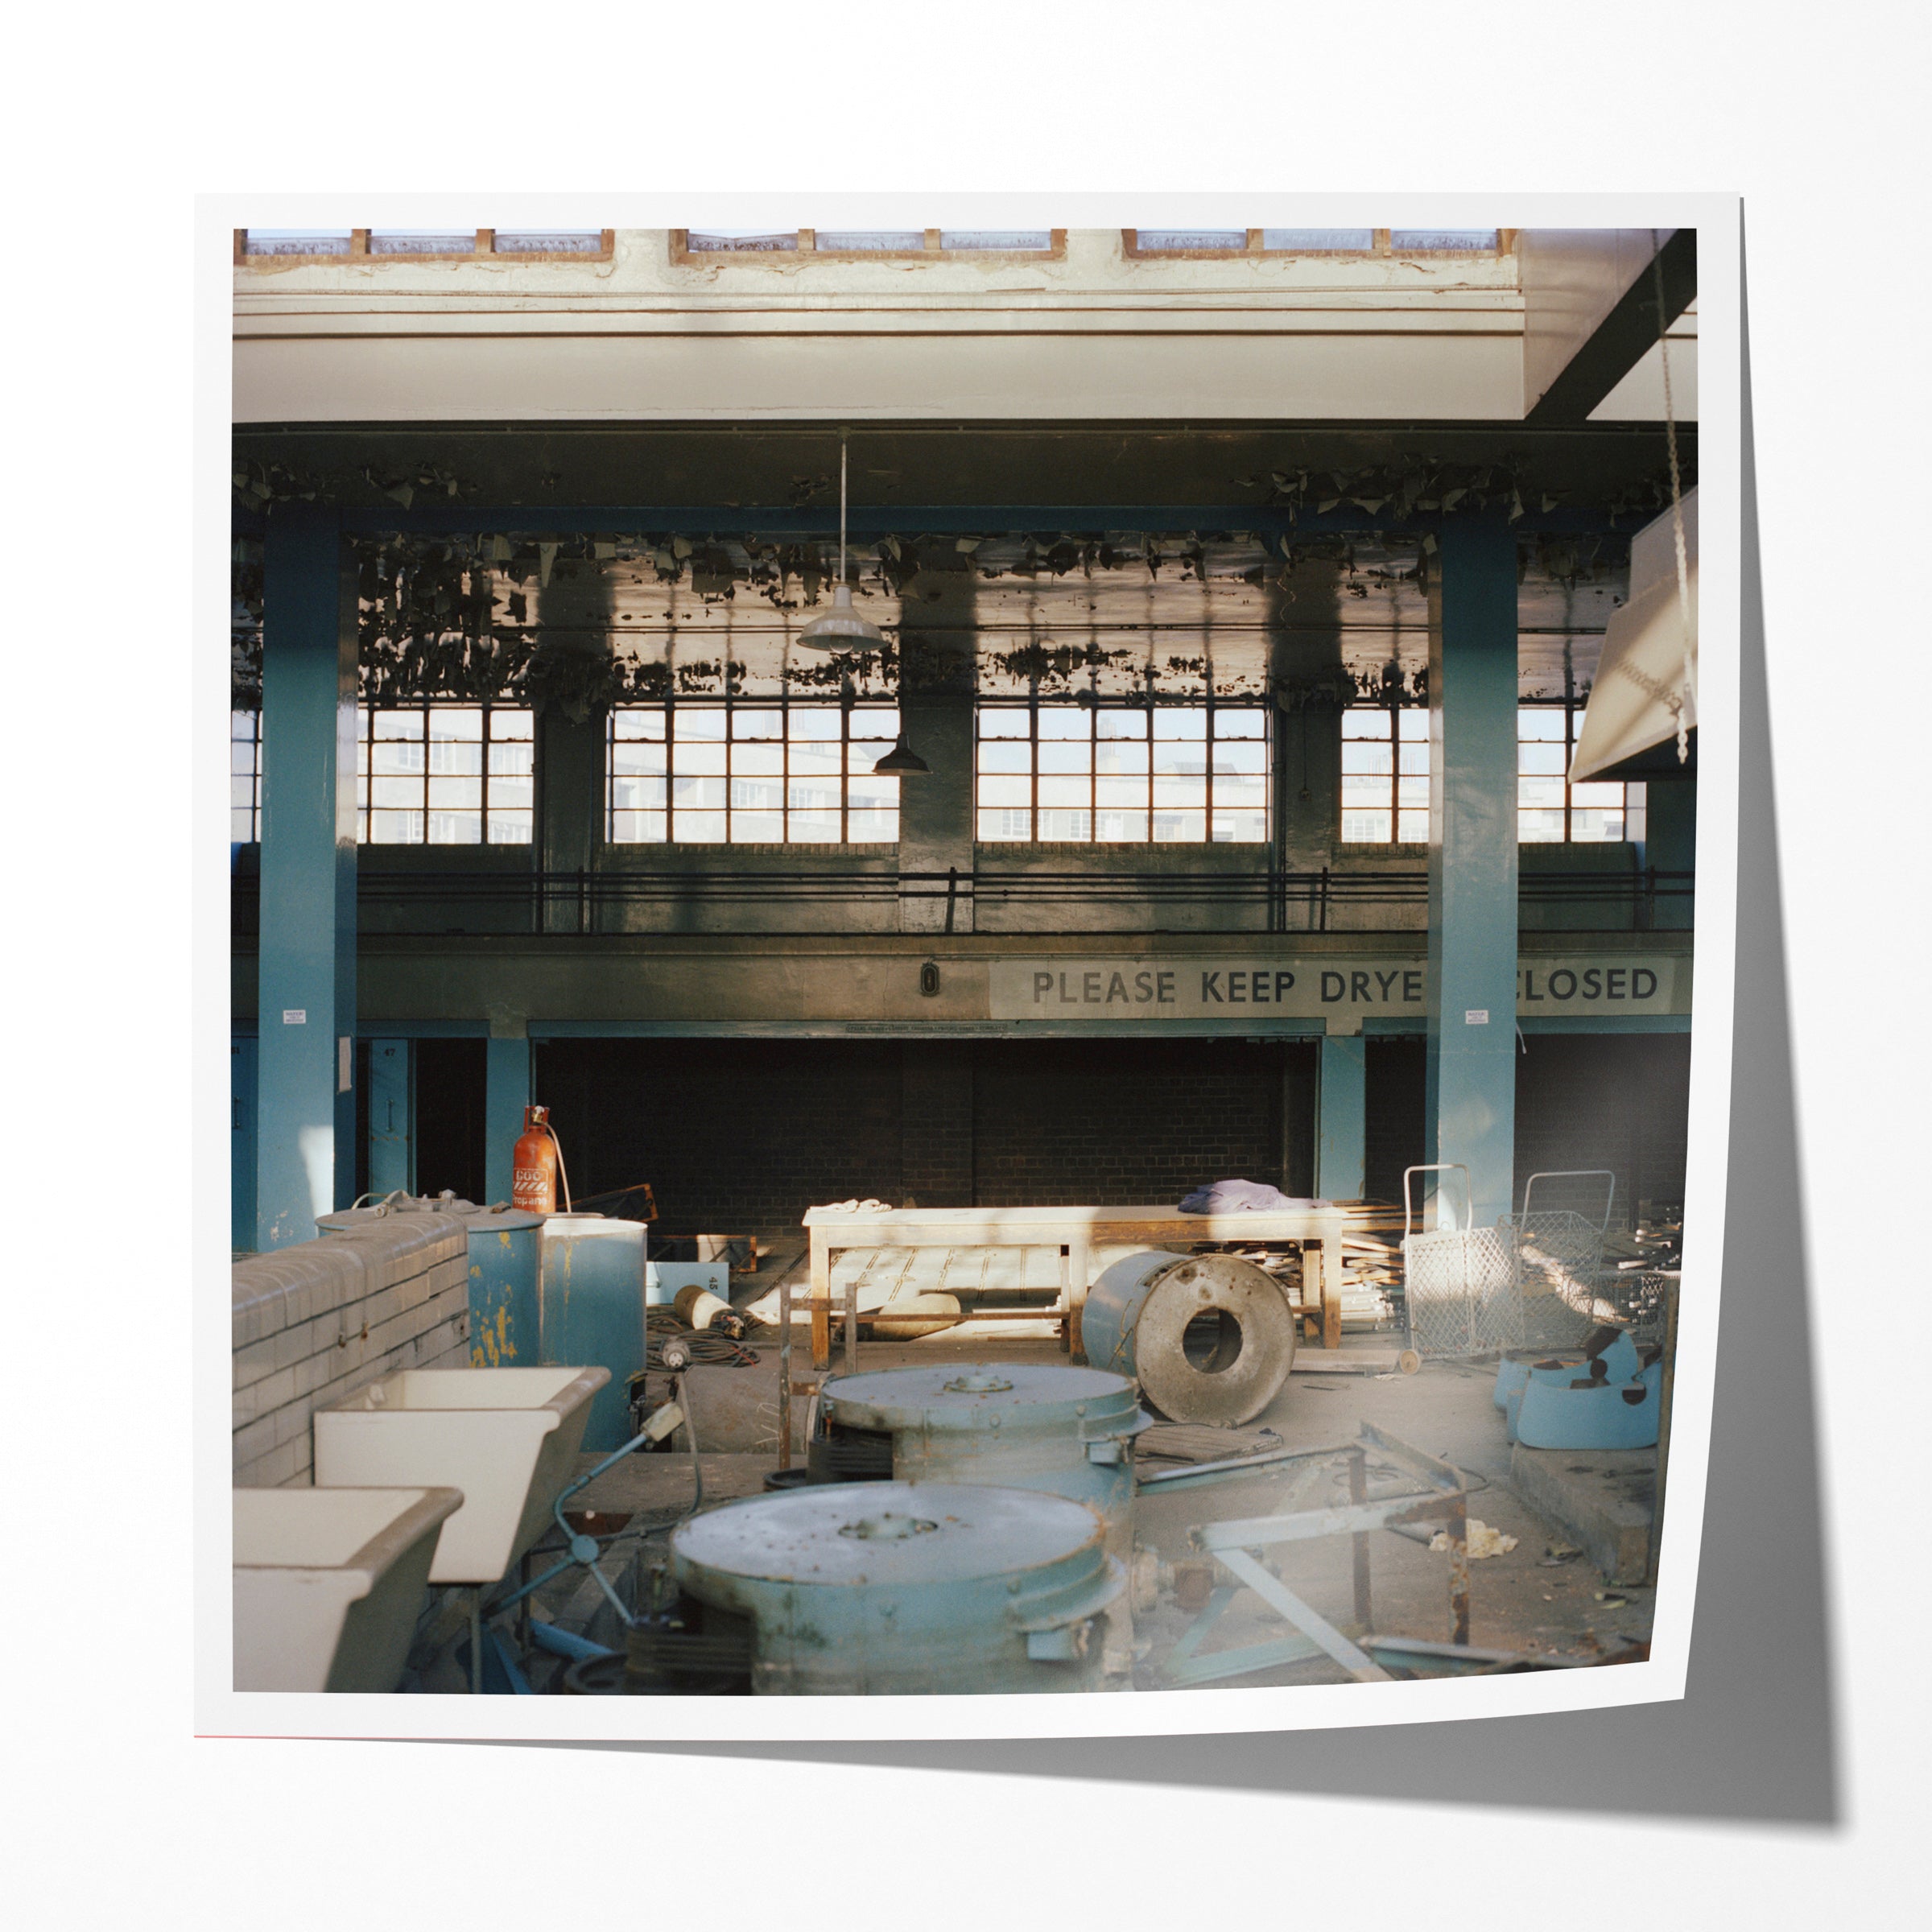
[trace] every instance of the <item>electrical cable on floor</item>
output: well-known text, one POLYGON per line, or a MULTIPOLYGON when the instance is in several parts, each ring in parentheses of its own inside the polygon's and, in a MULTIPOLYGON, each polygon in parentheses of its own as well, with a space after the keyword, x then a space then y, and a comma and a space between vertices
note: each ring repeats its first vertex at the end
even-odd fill
POLYGON ((688 1329, 673 1310, 660 1307, 646 1311, 646 1369, 664 1373, 663 1349, 666 1342, 675 1338, 686 1350, 688 1360, 694 1364, 757 1367, 761 1359, 755 1352, 724 1333, 688 1329))

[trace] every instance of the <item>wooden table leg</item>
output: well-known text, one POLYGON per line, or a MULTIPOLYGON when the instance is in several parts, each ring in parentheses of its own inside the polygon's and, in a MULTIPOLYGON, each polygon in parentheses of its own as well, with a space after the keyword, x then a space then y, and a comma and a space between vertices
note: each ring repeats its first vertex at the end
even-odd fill
POLYGON ((1339 1249, 1324 1241, 1319 1250, 1322 1291, 1323 1346, 1328 1350, 1339 1349, 1341 1345, 1341 1307, 1340 1257, 1339 1249))
POLYGON ((1088 1291, 1089 1251, 1085 1241, 1074 1241, 1068 1243, 1067 1261, 1069 1294, 1067 1333, 1068 1349, 1071 1359, 1084 1361, 1082 1323, 1084 1302, 1088 1291))
POLYGON ((828 1370, 831 1359, 831 1253, 828 1247, 815 1228, 811 1235, 810 1269, 811 1278, 811 1327, 812 1361, 815 1371, 828 1370))

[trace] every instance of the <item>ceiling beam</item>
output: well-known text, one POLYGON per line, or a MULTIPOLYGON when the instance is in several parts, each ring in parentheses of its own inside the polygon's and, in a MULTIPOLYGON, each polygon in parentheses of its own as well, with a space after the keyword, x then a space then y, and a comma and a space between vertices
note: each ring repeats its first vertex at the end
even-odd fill
POLYGON ((1527 424, 1538 428, 1581 425, 1659 341, 1696 297, 1696 229, 1686 228, 1674 230, 1525 417, 1527 424), (1657 282, 1660 266, 1663 286, 1662 316, 1659 316, 1657 282))

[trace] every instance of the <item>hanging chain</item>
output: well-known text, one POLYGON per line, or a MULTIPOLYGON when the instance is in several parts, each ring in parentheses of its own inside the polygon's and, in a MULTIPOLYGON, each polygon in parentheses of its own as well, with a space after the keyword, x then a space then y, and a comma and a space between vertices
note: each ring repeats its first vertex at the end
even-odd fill
POLYGON ((1659 324, 1659 346, 1666 406, 1666 442, 1671 485, 1671 505, 1679 609, 1683 638, 1682 692, 1677 704, 1677 748, 1680 765, 1688 762, 1688 715, 1695 701, 1695 670, 1686 540, 1682 504, 1681 481, 1667 338, 1668 331, 1660 240, 1654 229, 1653 268, 1659 324))

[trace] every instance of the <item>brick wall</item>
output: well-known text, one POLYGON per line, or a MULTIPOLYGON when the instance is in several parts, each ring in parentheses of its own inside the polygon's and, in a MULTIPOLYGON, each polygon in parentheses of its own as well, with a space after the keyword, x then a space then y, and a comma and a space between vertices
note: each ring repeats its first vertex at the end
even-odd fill
POLYGON ((979 1205, 1060 1202, 1125 1204, 1177 1200, 1195 1186, 1219 1179, 1243 1178, 1279 1184, 1282 1178, 1283 1055, 1280 1046, 1202 1040, 1125 1042, 1063 1041, 977 1042, 974 1060, 975 1184, 979 1205))
MULTIPOLYGON (((1616 1212, 1633 1218, 1641 1200, 1682 1203, 1687 1148, 1690 1035, 1532 1035, 1518 1059, 1515 1147, 1518 1206, 1524 1183, 1536 1170, 1608 1167, 1616 1174, 1616 1212)), ((1601 1183, 1575 1199, 1556 1192, 1557 1183, 1538 1184, 1537 1208, 1572 1207, 1600 1213, 1601 1183)))
POLYGON ((551 1106, 576 1196, 650 1182, 659 1207, 663 1232, 795 1233, 805 1209, 815 1203, 872 1195, 898 1204, 902 1195, 902 1069, 898 1041, 601 1040, 541 1042, 536 1051, 535 1099, 551 1106))
POLYGON ((973 1045, 967 1041, 904 1042, 902 1059, 902 1182, 904 1195, 923 1208, 971 1206, 974 1203, 973 1045))
MULTIPOLYGON (((1633 1216, 1641 1200, 1682 1201, 1686 1154, 1690 1036, 1686 1034, 1529 1034, 1517 1057, 1514 1157, 1517 1206, 1527 1178, 1538 1170, 1609 1167, 1617 1176, 1616 1210, 1633 1216)), ((1399 1203, 1403 1167, 1424 1159, 1425 1046, 1419 1037, 1368 1041, 1365 1187, 1369 1198, 1399 1203)), ((1537 1207, 1582 1206, 1583 1198, 1571 1199, 1538 1185, 1537 1207)))
POLYGON ((465 1229, 437 1216, 402 1218, 248 1258, 232 1267, 233 1480, 238 1488, 304 1484, 312 1480, 312 1416, 382 1376, 415 1368, 468 1366, 468 1251, 465 1229))

